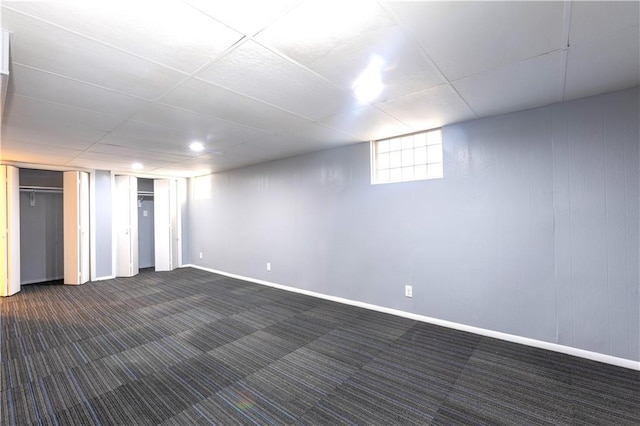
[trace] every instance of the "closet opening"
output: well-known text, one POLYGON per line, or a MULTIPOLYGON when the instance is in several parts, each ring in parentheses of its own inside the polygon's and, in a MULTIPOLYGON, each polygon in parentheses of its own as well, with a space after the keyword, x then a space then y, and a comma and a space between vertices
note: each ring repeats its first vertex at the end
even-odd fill
POLYGON ((155 247, 154 224, 154 179, 138 178, 138 189, 137 194, 138 206, 138 260, 140 269, 149 268, 155 268, 155 247))
POLYGON ((20 285, 42 283, 63 284, 64 273, 63 172, 20 168, 19 173, 20 229, 20 285))

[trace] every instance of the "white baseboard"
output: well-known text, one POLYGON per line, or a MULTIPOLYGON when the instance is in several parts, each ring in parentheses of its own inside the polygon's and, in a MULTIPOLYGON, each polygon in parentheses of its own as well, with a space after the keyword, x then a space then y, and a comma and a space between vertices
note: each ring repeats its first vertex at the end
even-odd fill
POLYGON ((100 281, 113 279, 117 278, 114 276, 105 276, 101 277, 98 277, 93 280, 94 281, 100 281))
POLYGON ((252 278, 191 264, 186 264, 181 267, 189 267, 230 277, 250 282, 319 298, 381 312, 436 325, 520 344, 566 354, 634 370, 640 371, 640 361, 636 361, 558 344, 495 331, 453 322, 425 316, 357 301, 315 292, 252 278))

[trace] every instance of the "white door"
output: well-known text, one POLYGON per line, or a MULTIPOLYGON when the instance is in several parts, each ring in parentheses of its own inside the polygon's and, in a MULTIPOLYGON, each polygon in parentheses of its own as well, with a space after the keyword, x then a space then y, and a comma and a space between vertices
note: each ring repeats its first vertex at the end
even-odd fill
POLYGON ((116 277, 129 277, 137 275, 139 271, 138 256, 138 223, 137 200, 137 178, 132 176, 115 176, 115 192, 114 197, 115 209, 116 245, 116 277))
POLYGON ((19 169, 12 166, 0 166, 0 286, 0 296, 10 296, 20 291, 20 221, 19 198, 19 169))
POLYGON ((71 171, 63 173, 63 206, 64 220, 63 224, 64 238, 64 284, 78 285, 89 281, 90 277, 89 210, 89 176, 87 172, 71 171))
POLYGON ((179 264, 179 236, 177 190, 177 183, 175 180, 163 179, 154 180, 154 234, 155 256, 155 267, 156 271, 169 271, 175 269, 179 264))
POLYGON ((80 208, 79 211, 80 248, 80 283, 84 283, 90 281, 90 232, 89 185, 89 174, 85 172, 80 172, 79 176, 80 180, 79 203, 80 208))

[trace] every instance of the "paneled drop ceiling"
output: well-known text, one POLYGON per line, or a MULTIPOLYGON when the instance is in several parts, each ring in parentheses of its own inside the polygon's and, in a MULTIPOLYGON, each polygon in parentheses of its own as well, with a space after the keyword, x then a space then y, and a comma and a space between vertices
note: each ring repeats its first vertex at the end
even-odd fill
POLYGON ((40 167, 98 169, 152 176, 195 176, 349 144, 421 130, 471 119, 522 110, 639 85, 639 2, 409 2, 361 0, 229 0, 55 0, 21 1, 3 0, 1 10, 1 27, 12 32, 9 92, 2 115, 0 155, 3 162, 40 167), (358 101, 352 91, 354 82, 375 56, 382 59, 382 93, 371 102, 358 101), (197 139, 207 147, 202 153, 191 152, 187 145, 197 139), (144 170, 132 171, 132 162, 142 162, 144 170))

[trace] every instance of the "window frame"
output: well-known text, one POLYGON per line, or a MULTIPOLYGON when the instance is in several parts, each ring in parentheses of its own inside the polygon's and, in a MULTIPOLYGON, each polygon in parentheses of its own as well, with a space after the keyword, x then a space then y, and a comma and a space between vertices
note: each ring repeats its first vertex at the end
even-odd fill
POLYGON ((442 135, 442 128, 439 127, 391 137, 370 141, 370 160, 371 184, 375 185, 418 181, 440 179, 444 178, 444 153, 442 135), (393 152, 400 155, 400 165, 395 167, 390 167, 382 169, 378 167, 378 162, 381 154, 389 153, 389 158, 393 152), (383 180, 379 179, 380 171, 385 170, 402 173, 403 168, 412 168, 412 177, 403 177, 402 174, 398 177, 393 178, 389 176, 388 180, 383 180), (428 152, 430 147, 439 146, 440 148, 436 156, 440 160, 429 162, 428 152), (380 143, 387 141, 391 143, 399 144, 399 148, 392 149, 389 147, 388 151, 380 153, 380 143), (415 163, 416 148, 420 149, 424 147, 424 153, 424 162, 415 163), (429 133, 439 133, 439 139, 438 143, 429 144, 429 133), (404 152, 412 152, 407 158, 411 157, 411 165, 402 166, 404 152), (415 136, 424 135, 425 140, 423 145, 416 146, 415 136), (424 167, 424 172, 417 177, 415 176, 416 167, 424 167), (411 147, 407 148, 403 148, 403 144, 406 144, 406 138, 412 138, 411 147), (429 164, 433 167, 436 172, 431 177, 429 174, 429 164))

